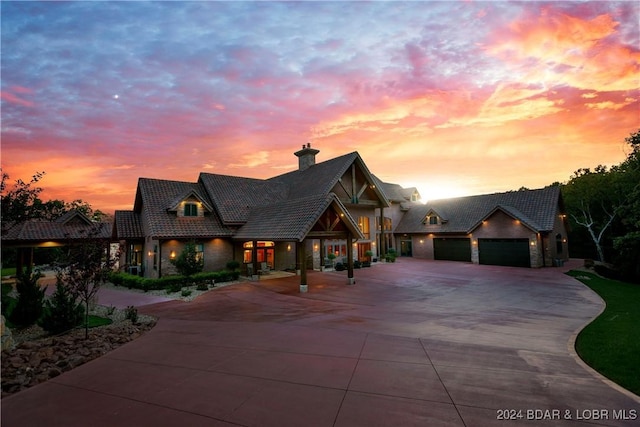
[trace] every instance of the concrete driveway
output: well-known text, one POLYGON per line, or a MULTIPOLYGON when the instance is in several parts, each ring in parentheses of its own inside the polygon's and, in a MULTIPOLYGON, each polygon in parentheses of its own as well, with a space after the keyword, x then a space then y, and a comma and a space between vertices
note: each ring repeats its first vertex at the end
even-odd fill
POLYGON ((577 360, 572 348, 574 334, 602 311, 603 302, 587 288, 558 269, 537 270, 403 259, 394 264, 383 264, 356 271, 356 286, 346 286, 345 272, 309 273, 309 294, 297 294, 298 279, 294 277, 234 285, 208 293, 189 303, 174 301, 142 306, 139 311, 160 317, 158 325, 145 336, 87 364, 33 388, 2 400, 2 427, 21 426, 451 426, 560 425, 581 426, 640 426, 640 398, 607 383, 577 360))

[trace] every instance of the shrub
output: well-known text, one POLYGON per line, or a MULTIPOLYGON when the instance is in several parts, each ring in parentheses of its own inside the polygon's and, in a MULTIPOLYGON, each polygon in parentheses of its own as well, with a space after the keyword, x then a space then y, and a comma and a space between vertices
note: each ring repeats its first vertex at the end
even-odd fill
POLYGON ((173 283, 170 283, 167 290, 167 293, 171 293, 180 292, 182 289, 182 282, 177 282, 173 283))
POLYGON ((1 299, 0 303, 2 315, 9 319, 11 314, 16 303, 16 299, 9 295, 13 290, 13 286, 5 282, 2 286, 1 299))
POLYGON ((125 318, 131 321, 132 324, 137 324, 138 320, 138 311, 136 307, 132 306, 127 306, 125 310, 125 318))
POLYGON ((56 290, 50 299, 46 300, 44 306, 43 314, 39 322, 39 324, 43 329, 51 334, 58 334, 69 330, 81 324, 83 319, 84 311, 82 304, 77 302, 76 298, 62 282, 58 279, 56 290))
POLYGON ((186 290, 182 290, 181 295, 183 297, 187 297, 191 295, 192 293, 192 291, 188 289, 184 289, 186 290))
POLYGON ((238 270, 240 266, 240 264, 239 262, 235 260, 230 260, 232 261, 227 262, 226 267, 228 270, 233 271, 238 270))
POLYGON ((362 267, 362 263, 360 261, 356 260, 353 263, 354 268, 356 269, 360 269, 362 267))
POLYGON ((195 242, 188 242, 185 246, 183 250, 175 260, 171 260, 180 274, 184 276, 191 276, 202 271, 204 264, 202 259, 198 257, 195 242))
POLYGON ((44 295, 46 288, 41 288, 36 281, 43 275, 37 271, 33 273, 29 270, 18 275, 16 287, 18 294, 18 298, 16 304, 11 313, 10 321, 17 326, 29 326, 35 323, 41 317, 43 310, 44 295))
POLYGON ((344 271, 345 269, 345 267, 343 263, 339 262, 337 264, 336 262, 335 269, 337 271, 344 271))
POLYGON ((393 248, 389 248, 385 258, 387 262, 395 262, 397 257, 397 253, 395 249, 393 248))

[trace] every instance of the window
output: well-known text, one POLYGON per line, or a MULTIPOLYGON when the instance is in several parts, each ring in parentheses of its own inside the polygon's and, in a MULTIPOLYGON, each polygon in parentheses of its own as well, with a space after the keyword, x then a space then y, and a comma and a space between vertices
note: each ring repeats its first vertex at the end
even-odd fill
POLYGON ((195 244, 196 258, 197 261, 200 262, 204 262, 204 245, 202 244, 195 244))
POLYGON ((366 239, 370 239, 370 234, 369 219, 368 217, 360 216, 358 222, 359 227, 363 234, 366 239))
POLYGON ((198 212, 197 205, 194 203, 188 203, 184 205, 184 216, 187 217, 194 217, 198 216, 198 212))
POLYGON ((434 215, 435 216, 429 216, 429 224, 432 225, 437 225, 438 223, 438 217, 434 215))

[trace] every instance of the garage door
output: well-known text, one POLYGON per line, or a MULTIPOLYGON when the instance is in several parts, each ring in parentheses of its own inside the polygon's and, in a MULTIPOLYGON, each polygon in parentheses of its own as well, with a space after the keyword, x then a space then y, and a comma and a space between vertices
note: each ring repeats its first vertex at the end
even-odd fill
POLYGON ((478 239, 479 259, 480 264, 509 266, 524 267, 530 267, 529 239, 478 239))
POLYGON ((434 259, 439 260, 447 260, 471 262, 471 246, 470 239, 466 238, 434 238, 434 259))

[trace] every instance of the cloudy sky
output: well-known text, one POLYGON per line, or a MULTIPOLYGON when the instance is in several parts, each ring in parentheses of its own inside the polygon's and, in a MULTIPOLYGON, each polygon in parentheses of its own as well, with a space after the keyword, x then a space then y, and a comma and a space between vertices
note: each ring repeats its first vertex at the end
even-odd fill
POLYGON ((19 2, 1 1, 2 170, 12 177, 28 180, 35 171, 45 171, 43 198, 82 199, 100 210, 131 209, 138 177, 195 181, 201 171, 266 179, 298 167, 293 152, 309 141, 319 151, 317 162, 357 150, 375 175, 388 182, 417 187, 426 199, 539 187, 567 179, 576 168, 616 164, 626 158, 624 138, 640 127, 640 5, 636 2, 475 2, 429 1, 407 2, 19 2))

